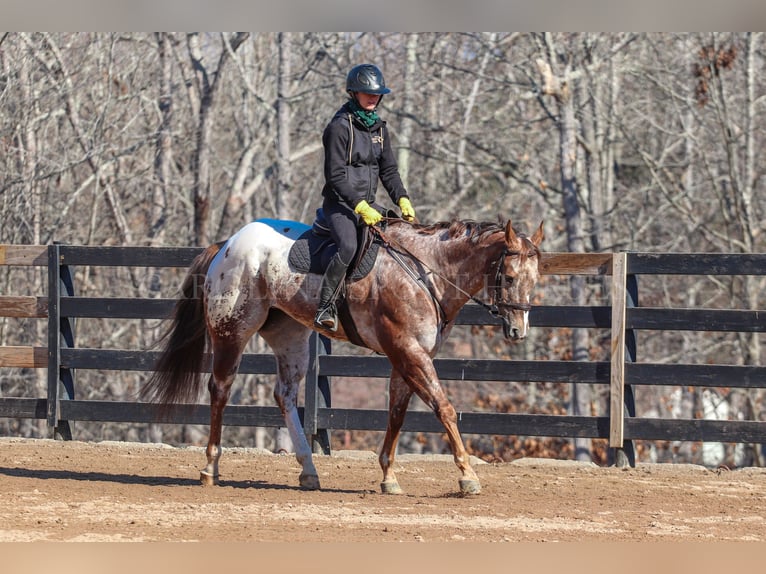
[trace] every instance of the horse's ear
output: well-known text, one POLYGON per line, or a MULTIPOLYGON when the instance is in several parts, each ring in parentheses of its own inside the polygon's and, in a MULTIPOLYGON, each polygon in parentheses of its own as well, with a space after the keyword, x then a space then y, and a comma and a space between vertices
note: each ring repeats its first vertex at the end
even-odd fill
POLYGON ((544 229, 544 221, 541 221, 540 225, 531 238, 532 243, 536 246, 539 247, 539 246, 545 238, 544 229))
POLYGON ((511 220, 508 220, 505 227, 505 239, 507 244, 509 245, 517 241, 517 235, 513 229, 511 220))

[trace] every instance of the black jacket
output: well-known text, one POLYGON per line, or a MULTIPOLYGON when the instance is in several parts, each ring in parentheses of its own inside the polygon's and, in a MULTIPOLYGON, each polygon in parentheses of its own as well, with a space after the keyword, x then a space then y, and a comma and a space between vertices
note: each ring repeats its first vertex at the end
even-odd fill
POLYGON ((322 194, 325 198, 345 203, 353 209, 364 199, 370 204, 374 202, 379 178, 394 203, 398 205, 399 198, 407 196, 392 149, 388 130, 384 121, 378 121, 370 129, 363 125, 360 120, 353 115, 346 102, 336 113, 324 130, 322 139, 325 153, 324 164, 325 183, 322 194))

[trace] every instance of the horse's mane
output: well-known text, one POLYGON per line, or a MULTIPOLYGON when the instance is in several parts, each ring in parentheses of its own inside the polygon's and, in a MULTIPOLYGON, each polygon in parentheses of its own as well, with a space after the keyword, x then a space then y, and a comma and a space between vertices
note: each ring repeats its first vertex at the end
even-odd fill
MULTIPOLYGON (((442 221, 431 224, 410 223, 397 219, 389 220, 389 224, 393 223, 400 230, 410 229, 419 235, 436 235, 446 231, 446 239, 453 239, 466 237, 473 243, 477 243, 487 235, 504 231, 505 225, 500 222, 477 221, 469 219, 455 219, 448 221, 442 221)), ((518 237, 522 239, 522 244, 524 248, 523 256, 539 255, 541 250, 529 240, 526 234, 517 231, 518 237)))
POLYGON ((454 219, 449 221, 442 221, 431 224, 408 224, 418 235, 434 235, 445 232, 448 239, 452 239, 460 237, 467 237, 472 240, 477 241, 487 234, 495 233, 504 230, 503 225, 497 222, 480 222, 468 219, 462 220, 458 219, 454 219))

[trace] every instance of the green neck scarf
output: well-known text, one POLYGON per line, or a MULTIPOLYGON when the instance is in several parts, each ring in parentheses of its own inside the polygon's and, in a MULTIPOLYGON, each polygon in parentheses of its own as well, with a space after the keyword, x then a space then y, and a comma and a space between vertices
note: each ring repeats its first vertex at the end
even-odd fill
POLYGON ((376 112, 377 111, 366 111, 359 105, 355 98, 352 97, 349 101, 349 110, 368 128, 372 127, 380 119, 376 112))

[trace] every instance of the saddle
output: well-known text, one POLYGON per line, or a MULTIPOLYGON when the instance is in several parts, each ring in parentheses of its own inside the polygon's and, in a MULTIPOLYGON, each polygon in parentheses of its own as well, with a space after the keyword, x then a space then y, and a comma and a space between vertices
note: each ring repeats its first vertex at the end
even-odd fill
MULTIPOLYGON (((321 208, 316 210, 316 217, 310 229, 306 231, 295 241, 288 254, 288 264, 295 270, 302 273, 324 274, 328 264, 337 251, 337 247, 332 238, 321 208)), ((348 269, 345 281, 337 300, 338 317, 350 342, 363 347, 367 347, 356 326, 345 296, 345 284, 352 283, 366 277, 373 268, 382 242, 379 235, 371 233, 369 226, 365 225, 358 229, 357 251, 348 269)), ((390 209, 384 216, 388 218, 398 218, 398 215, 390 209)), ((379 225, 384 228, 386 224, 385 218, 379 225)))
MULTIPOLYGON (((320 207, 316 213, 316 217, 310 229, 304 232, 293 244, 288 255, 288 263, 294 270, 303 273, 323 274, 332 258, 337 251, 337 247, 331 237, 329 227, 323 215, 323 211, 320 207)), ((358 248, 347 273, 346 280, 352 282, 362 279, 372 270, 381 244, 378 236, 371 233, 369 227, 365 225, 358 230, 358 248)))

